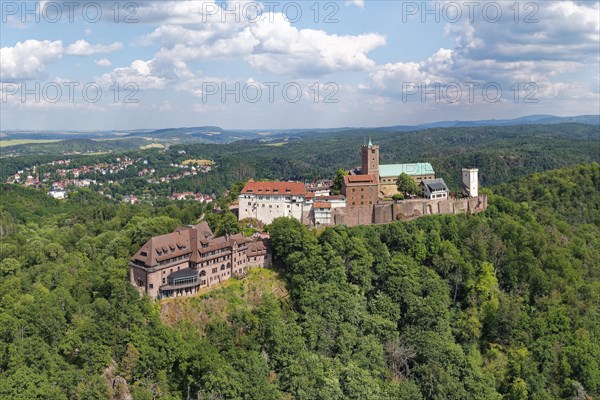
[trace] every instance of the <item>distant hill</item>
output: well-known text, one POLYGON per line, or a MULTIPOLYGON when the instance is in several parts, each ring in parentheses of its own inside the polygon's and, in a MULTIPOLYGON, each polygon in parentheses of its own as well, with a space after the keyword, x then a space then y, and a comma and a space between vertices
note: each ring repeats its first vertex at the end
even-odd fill
POLYGON ((433 128, 456 127, 470 127, 493 126, 509 126, 518 125, 541 124, 579 123, 593 125, 600 125, 600 115, 586 115, 566 117, 561 117, 549 115, 531 115, 512 119, 498 119, 471 121, 443 121, 428 123, 417 125, 401 125, 377 128, 378 130, 397 131, 410 131, 433 128))
POLYGON ((91 153, 132 150, 137 149, 152 142, 142 138, 130 138, 110 140, 97 140, 82 138, 75 139, 70 139, 49 143, 36 143, 22 144, 0 148, 0 155, 4 156, 11 155, 35 155, 58 154, 75 154, 80 153, 82 154, 91 153))
POLYGON ((442 121, 412 125, 399 125, 379 127, 349 127, 302 129, 226 129, 216 126, 185 127, 156 129, 81 131, 0 131, 1 140, 35 140, 94 139, 140 138, 144 137, 162 140, 164 144, 183 143, 230 143, 237 140, 256 139, 261 138, 271 140, 293 137, 300 134, 304 135, 330 133, 353 130, 368 131, 415 131, 432 128, 457 127, 506 126, 518 125, 539 124, 578 123, 600 126, 600 115, 584 115, 564 117, 549 115, 530 115, 512 119, 499 119, 468 121, 442 121))

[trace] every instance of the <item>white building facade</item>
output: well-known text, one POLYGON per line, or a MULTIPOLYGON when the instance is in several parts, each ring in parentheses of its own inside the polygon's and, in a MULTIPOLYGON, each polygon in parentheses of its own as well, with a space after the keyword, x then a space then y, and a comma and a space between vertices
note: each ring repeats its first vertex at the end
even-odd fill
POLYGON ((239 220, 247 218, 254 218, 266 224, 270 223, 275 219, 279 217, 291 217, 302 221, 303 214, 305 206, 306 192, 304 184, 300 182, 258 182, 250 180, 242 190, 238 198, 239 202, 239 220))
POLYGON ((478 189, 479 185, 478 178, 478 168, 462 168, 462 181, 463 195, 470 197, 478 197, 478 189))

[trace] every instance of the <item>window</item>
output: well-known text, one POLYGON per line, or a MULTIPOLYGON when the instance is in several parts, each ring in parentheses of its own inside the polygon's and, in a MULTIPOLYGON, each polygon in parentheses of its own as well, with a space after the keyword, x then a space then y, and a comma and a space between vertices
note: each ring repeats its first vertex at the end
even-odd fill
POLYGON ((212 271, 213 275, 215 273, 217 273, 218 269, 217 268, 213 268, 212 271))
POLYGON ((193 284, 197 282, 197 276, 187 276, 189 277, 185 277, 172 279, 170 283, 175 286, 179 286, 193 284))
POLYGON ((153 284, 150 284, 149 287, 151 290, 153 288, 153 284))
POLYGON ((144 286, 144 281, 142 279, 138 279, 137 282, 138 287, 144 286))

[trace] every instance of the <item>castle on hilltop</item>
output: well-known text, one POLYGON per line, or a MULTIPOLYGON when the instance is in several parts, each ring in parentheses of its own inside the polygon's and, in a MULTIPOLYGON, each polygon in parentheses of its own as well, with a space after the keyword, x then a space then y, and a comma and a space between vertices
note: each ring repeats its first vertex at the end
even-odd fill
MULTIPOLYGON (((310 184, 298 182, 248 181, 238 197, 238 220, 252 218, 267 224, 279 217, 289 217, 297 219, 307 225, 315 227, 343 224, 350 226, 387 223, 399 220, 406 220, 432 214, 452 214, 478 212, 487 209, 487 197, 478 195, 478 170, 473 168, 462 169, 462 185, 465 198, 451 198, 444 180, 437 178, 430 163, 379 165, 379 147, 370 141, 361 147, 361 167, 344 176, 340 195, 332 194, 333 181, 322 181, 310 184), (397 192, 396 182, 401 172, 409 175, 420 187, 422 197, 396 201, 388 199, 397 192)), ((257 234, 247 238, 240 234, 215 237, 205 221, 193 226, 179 227, 174 232, 149 239, 130 260, 129 267, 130 282, 141 292, 153 298, 177 297, 194 294, 203 288, 214 286, 234 276, 243 276, 250 268, 271 266, 271 257, 263 237, 257 234)))
POLYGON ((238 220, 249 218, 258 220, 266 224, 271 223, 276 217, 290 217, 295 218, 310 226, 321 226, 343 224, 351 226, 378 223, 387 223, 397 220, 405 220, 429 214, 456 214, 462 212, 470 213, 485 210, 487 206, 487 197, 478 195, 478 168, 462 168, 462 186, 464 198, 452 198, 446 184, 442 178, 437 178, 431 163, 379 164, 379 147, 370 141, 361 147, 361 165, 359 169, 351 170, 343 179, 340 195, 332 195, 333 181, 323 182, 307 185, 300 182, 257 182, 251 179, 242 190, 238 198, 238 220), (420 197, 398 201, 389 199, 398 192, 397 187, 398 176, 404 173, 411 177, 420 189, 420 197))

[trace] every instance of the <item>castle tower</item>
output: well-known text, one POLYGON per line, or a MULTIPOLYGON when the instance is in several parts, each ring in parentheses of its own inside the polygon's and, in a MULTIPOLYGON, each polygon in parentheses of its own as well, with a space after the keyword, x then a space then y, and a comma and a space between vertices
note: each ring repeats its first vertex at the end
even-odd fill
POLYGON ((363 145, 361 149, 361 175, 370 175, 374 176, 377 181, 379 181, 379 145, 373 145, 370 137, 367 145, 363 145))
POLYGON ((470 197, 478 197, 478 188, 479 184, 478 179, 478 168, 462 168, 462 186, 464 195, 470 197))

